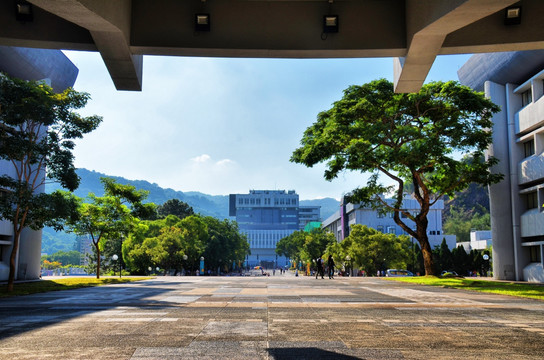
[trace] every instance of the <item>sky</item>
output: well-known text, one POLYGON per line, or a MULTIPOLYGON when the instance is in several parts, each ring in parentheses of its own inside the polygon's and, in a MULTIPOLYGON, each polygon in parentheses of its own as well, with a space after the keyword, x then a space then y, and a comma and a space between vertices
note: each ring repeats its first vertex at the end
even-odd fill
MULTIPOLYGON (((319 112, 329 109, 335 101, 341 99, 344 89, 351 85, 363 84, 378 78, 393 80, 393 58, 351 59, 245 59, 144 56, 143 75, 143 90, 139 92, 117 91, 99 54, 90 52, 65 51, 66 56, 80 69, 74 88, 78 91, 90 93, 91 98, 80 114, 104 116, 99 128, 78 141, 74 153, 76 167, 135 180, 145 180, 163 187, 185 192, 196 191, 214 195, 227 195, 233 193, 246 193, 250 190, 295 190, 302 200, 330 197, 338 199, 344 194, 366 182, 367 175, 356 172, 346 172, 330 182, 323 178, 325 166, 320 164, 310 168, 289 161, 292 153, 299 146, 304 130, 314 123, 319 112)), ((457 80, 457 71, 468 59, 470 55, 448 55, 437 58, 426 80, 457 80)))

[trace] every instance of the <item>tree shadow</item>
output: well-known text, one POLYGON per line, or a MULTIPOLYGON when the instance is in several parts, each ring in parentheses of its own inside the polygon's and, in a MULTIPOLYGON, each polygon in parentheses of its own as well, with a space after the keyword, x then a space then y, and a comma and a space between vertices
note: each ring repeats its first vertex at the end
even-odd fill
POLYGON ((362 358, 344 354, 329 350, 326 350, 314 347, 290 347, 288 348, 268 348, 267 350, 271 358, 277 360, 313 360, 317 359, 346 360, 360 360, 365 358, 362 358))

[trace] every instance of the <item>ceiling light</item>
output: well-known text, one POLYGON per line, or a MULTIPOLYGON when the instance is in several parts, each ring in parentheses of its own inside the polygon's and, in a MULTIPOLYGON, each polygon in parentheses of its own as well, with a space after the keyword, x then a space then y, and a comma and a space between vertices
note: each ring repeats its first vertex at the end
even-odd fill
POLYGON ((19 21, 32 21, 33 19, 33 15, 32 6, 29 2, 21 0, 17 0, 15 4, 16 8, 15 7, 16 13, 16 19, 19 21))
POLYGON ((338 31, 339 25, 339 19, 338 15, 326 15, 324 16, 323 27, 323 32, 326 33, 337 33, 338 31))
POLYGON ((504 24, 507 25, 517 25, 521 23, 521 9, 520 5, 515 7, 510 7, 505 9, 505 13, 504 24))
POLYGON ((200 14, 195 14, 195 30, 198 31, 210 31, 210 16, 211 15, 202 13, 200 14))

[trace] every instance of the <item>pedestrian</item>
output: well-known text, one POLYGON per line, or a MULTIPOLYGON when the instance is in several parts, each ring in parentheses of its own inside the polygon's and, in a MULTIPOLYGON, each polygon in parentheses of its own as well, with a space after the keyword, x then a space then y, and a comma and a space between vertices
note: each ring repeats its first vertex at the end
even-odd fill
POLYGON ((329 271, 328 269, 329 279, 333 279, 334 277, 334 270, 335 264, 332 255, 329 255, 328 259, 328 263, 329 271))
POLYGON ((316 276, 316 280, 320 274, 321 276, 321 278, 324 279, 324 270, 323 259, 320 257, 319 257, 316 262, 317 266, 316 276))

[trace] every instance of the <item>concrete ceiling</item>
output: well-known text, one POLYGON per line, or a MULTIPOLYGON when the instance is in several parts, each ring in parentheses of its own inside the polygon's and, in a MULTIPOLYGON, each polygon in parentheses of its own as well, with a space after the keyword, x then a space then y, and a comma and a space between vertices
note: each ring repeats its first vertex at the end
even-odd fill
POLYGON ((28 0, 32 3, 33 19, 29 22, 16 20, 14 1, 0 0, 0 45, 56 49, 99 51, 118 90, 142 90, 142 55, 203 56, 273 58, 329 58, 394 57, 395 88, 397 92, 416 92, 423 83, 437 55, 544 49, 544 27, 542 23, 544 1, 536 0, 272 0, 28 0), (514 4, 522 6, 522 24, 508 26, 504 24, 504 8, 514 4), (339 32, 323 34, 323 16, 329 14, 339 15, 339 32), (210 13, 210 32, 195 31, 194 18, 196 13, 210 13))

